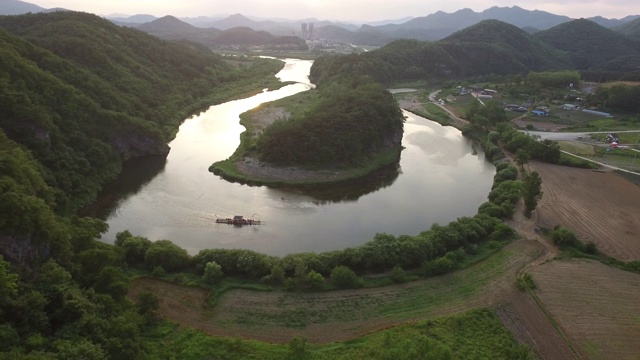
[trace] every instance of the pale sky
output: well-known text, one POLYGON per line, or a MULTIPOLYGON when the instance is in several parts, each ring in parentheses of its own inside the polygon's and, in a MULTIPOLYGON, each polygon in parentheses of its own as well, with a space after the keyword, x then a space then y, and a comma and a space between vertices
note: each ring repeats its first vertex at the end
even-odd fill
POLYGON ((448 0, 433 1, 429 0, 223 0, 48 0, 24 0, 45 8, 63 7, 72 10, 89 12, 104 16, 114 14, 149 14, 159 17, 166 15, 173 15, 177 17, 190 17, 240 13, 247 16, 296 19, 315 18, 322 20, 335 20, 361 22, 397 19, 409 16, 416 17, 424 16, 440 11, 451 13, 464 8, 468 8, 480 12, 494 6, 504 7, 516 5, 527 10, 540 10, 573 18, 585 18, 599 15, 608 18, 622 18, 628 15, 640 15, 640 1, 634 0, 530 0, 517 2, 498 0, 476 0, 472 1, 448 0))

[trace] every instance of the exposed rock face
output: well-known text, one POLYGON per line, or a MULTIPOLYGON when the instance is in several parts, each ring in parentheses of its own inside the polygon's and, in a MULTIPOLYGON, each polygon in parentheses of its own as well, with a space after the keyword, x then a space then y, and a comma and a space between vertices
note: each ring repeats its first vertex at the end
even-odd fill
POLYGON ((170 148, 162 137, 159 136, 134 134, 124 134, 113 138, 111 145, 123 161, 136 157, 152 155, 160 155, 164 156, 168 155, 170 148))
POLYGON ((0 235, 0 252, 3 256, 5 261, 8 261, 22 268, 27 267, 32 263, 38 259, 49 258, 51 248, 47 245, 41 245, 33 244, 30 238, 17 238, 12 236, 0 235))

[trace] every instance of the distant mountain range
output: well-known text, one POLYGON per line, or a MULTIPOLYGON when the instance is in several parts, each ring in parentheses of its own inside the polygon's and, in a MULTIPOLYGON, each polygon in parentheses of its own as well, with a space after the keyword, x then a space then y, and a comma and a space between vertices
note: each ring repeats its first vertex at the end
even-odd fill
MULTIPOLYGON (((286 19, 268 19, 252 18, 239 14, 224 16, 204 16, 171 20, 144 26, 159 19, 151 15, 141 14, 130 16, 116 15, 106 17, 116 24, 132 27, 142 26, 142 30, 169 38, 179 38, 186 33, 198 33, 197 29, 207 29, 199 34, 214 33, 238 27, 267 32, 275 36, 301 36, 301 23, 313 23, 317 38, 361 45, 381 46, 398 39, 414 39, 428 41, 440 40, 458 31, 488 19, 499 20, 520 28, 530 33, 549 29, 560 24, 572 21, 570 17, 558 15, 543 11, 523 9, 517 6, 501 7, 495 6, 481 12, 476 12, 470 9, 463 9, 450 13, 440 11, 426 16, 420 17, 378 21, 367 24, 355 24, 307 19, 294 20, 286 19), (194 29, 188 28, 183 24, 178 25, 175 20, 191 25, 194 29), (161 29, 162 23, 168 27, 161 29)), ((640 38, 640 15, 630 15, 620 19, 609 19, 599 16, 588 18, 593 22, 603 27, 611 29, 633 38, 640 38)), ((0 14, 14 14, 47 11, 39 6, 16 0, 3 0, 0 4, 0 14)))

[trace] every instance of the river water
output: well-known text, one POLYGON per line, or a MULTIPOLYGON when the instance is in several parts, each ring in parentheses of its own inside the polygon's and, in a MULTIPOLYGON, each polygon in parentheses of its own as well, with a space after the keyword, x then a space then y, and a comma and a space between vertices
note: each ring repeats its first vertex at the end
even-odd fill
POLYGON ((277 75, 281 80, 298 82, 277 90, 211 107, 205 112, 184 121, 176 137, 170 144, 171 150, 167 158, 149 158, 130 163, 116 182, 105 189, 97 216, 108 222, 110 230, 101 237, 103 241, 113 243, 116 233, 124 230, 153 240, 168 239, 194 254, 205 248, 245 248, 273 255, 312 251, 319 252, 358 246, 370 240, 378 233, 417 235, 435 223, 444 224, 463 216, 474 216, 479 205, 485 201, 490 190, 495 169, 478 149, 455 128, 445 127, 407 112, 400 165, 381 170, 361 181, 316 189, 275 189, 230 183, 210 173, 207 168, 214 162, 228 158, 239 145, 239 135, 245 128, 238 124, 240 114, 260 104, 311 89, 308 78, 311 61, 287 59, 285 68, 277 75), (216 217, 231 217, 235 215, 257 218, 267 223, 263 225, 238 227, 215 223, 216 217))

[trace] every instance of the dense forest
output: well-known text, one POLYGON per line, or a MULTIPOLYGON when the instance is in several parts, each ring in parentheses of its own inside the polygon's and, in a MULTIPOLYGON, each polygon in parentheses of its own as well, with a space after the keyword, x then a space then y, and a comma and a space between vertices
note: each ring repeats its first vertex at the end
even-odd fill
POLYGON ((258 92, 262 83, 281 67, 281 62, 267 60, 248 62, 241 68, 232 65, 199 45, 163 41, 136 30, 121 28, 97 16, 81 13, 62 12, 58 13, 0 17, 0 53, 0 101, 3 111, 0 126, 7 136, 27 148, 42 165, 48 183, 54 191, 56 210, 63 213, 72 213, 79 207, 88 203, 105 182, 115 177, 123 161, 138 156, 167 153, 169 149, 166 144, 174 135, 180 122, 190 114, 223 99, 215 96, 230 97, 251 89, 258 92))
POLYGON ((317 166, 353 164, 372 156, 382 151, 400 147, 404 120, 403 116, 395 100, 385 88, 366 77, 348 77, 334 80, 318 88, 319 95, 316 101, 297 117, 278 121, 268 127, 258 139, 256 149, 261 160, 278 165, 317 166))

